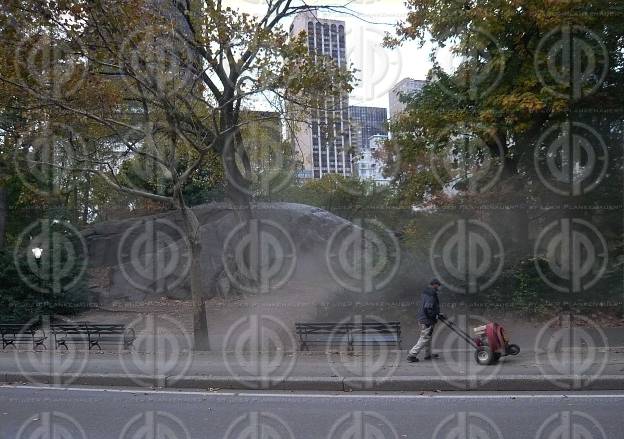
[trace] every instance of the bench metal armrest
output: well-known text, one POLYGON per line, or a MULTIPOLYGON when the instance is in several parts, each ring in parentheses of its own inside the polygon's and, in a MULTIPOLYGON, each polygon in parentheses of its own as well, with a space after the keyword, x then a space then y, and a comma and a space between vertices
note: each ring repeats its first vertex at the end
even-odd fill
POLYGON ((134 328, 125 328, 124 330, 123 337, 123 341, 124 347, 129 348, 133 343, 136 339, 136 336, 134 328))

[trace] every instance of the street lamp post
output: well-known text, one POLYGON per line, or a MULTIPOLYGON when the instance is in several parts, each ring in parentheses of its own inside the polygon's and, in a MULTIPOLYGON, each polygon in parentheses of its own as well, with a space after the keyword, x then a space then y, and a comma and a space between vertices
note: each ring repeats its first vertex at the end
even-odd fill
POLYGON ((35 247, 31 249, 31 250, 35 259, 37 264, 38 272, 37 274, 39 287, 41 290, 41 274, 42 276, 41 269, 42 271, 41 263, 41 259, 43 252, 43 248, 39 247, 35 247))

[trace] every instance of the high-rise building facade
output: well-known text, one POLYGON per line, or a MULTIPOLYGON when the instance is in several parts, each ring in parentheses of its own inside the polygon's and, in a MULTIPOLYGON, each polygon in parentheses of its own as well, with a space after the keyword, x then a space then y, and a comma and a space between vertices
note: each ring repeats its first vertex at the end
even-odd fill
POLYGON ((396 84, 389 93, 389 109, 390 119, 393 119, 396 115, 405 111, 406 105, 400 101, 401 95, 409 95, 421 90, 428 81, 422 80, 417 80, 410 78, 405 78, 396 84))
POLYGON ((383 143, 388 139, 387 135, 378 134, 369 137, 366 146, 359 150, 357 157, 357 167, 359 179, 373 181, 379 185, 386 185, 392 180, 388 177, 384 176, 384 162, 379 158, 378 154, 383 147, 383 143))
MULTIPOLYGON (((295 132, 291 135, 294 148, 301 154, 303 163, 303 174, 312 178, 320 178, 330 173, 336 173, 346 176, 352 176, 351 138, 349 120, 349 95, 345 93, 338 97, 322 97, 314 108, 305 110, 305 122, 299 122, 295 124, 295 132)), ((296 15, 290 29, 291 36, 295 36, 304 31, 307 35, 307 47, 310 55, 331 57, 340 67, 347 68, 345 25, 344 21, 324 19, 318 18, 315 12, 307 12, 296 15)))
POLYGON ((371 136, 378 135, 387 135, 388 131, 387 122, 387 109, 380 107, 349 106, 349 111, 351 126, 352 143, 354 147, 354 151, 358 152, 365 148, 369 148, 369 140, 371 136))

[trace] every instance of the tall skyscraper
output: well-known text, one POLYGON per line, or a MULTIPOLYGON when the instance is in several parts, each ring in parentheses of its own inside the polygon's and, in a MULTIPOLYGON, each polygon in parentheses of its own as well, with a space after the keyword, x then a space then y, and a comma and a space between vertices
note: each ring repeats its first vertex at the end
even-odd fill
POLYGON ((355 151, 359 153, 362 149, 370 147, 369 140, 371 136, 378 135, 388 135, 387 120, 387 112, 386 108, 376 107, 350 106, 349 110, 351 126, 352 143, 355 151))
MULTIPOLYGON (((351 139, 349 120, 349 95, 345 93, 339 97, 331 97, 321 98, 319 104, 314 108, 305 110, 305 122, 298 122, 295 126, 295 132, 292 138, 294 148, 302 154, 304 174, 311 178, 321 178, 328 173, 336 173, 346 176, 352 175, 351 139)), ((331 57, 340 67, 347 68, 345 29, 345 22, 341 21, 318 18, 315 12, 310 11, 296 15, 290 29, 290 35, 295 36, 304 31, 307 35, 307 47, 310 55, 331 57)))
POLYGON ((389 93, 389 107, 390 119, 392 119, 398 114, 405 111, 406 105, 400 101, 401 95, 409 95, 421 90, 428 81, 422 80, 417 80, 410 78, 405 78, 396 84, 389 93))

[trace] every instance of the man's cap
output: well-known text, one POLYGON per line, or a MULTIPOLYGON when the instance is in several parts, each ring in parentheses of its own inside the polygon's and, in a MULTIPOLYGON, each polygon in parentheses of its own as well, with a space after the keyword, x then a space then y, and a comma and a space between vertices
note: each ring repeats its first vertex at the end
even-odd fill
POLYGON ((436 284, 441 285, 441 283, 438 278, 433 278, 430 283, 430 285, 436 284))

